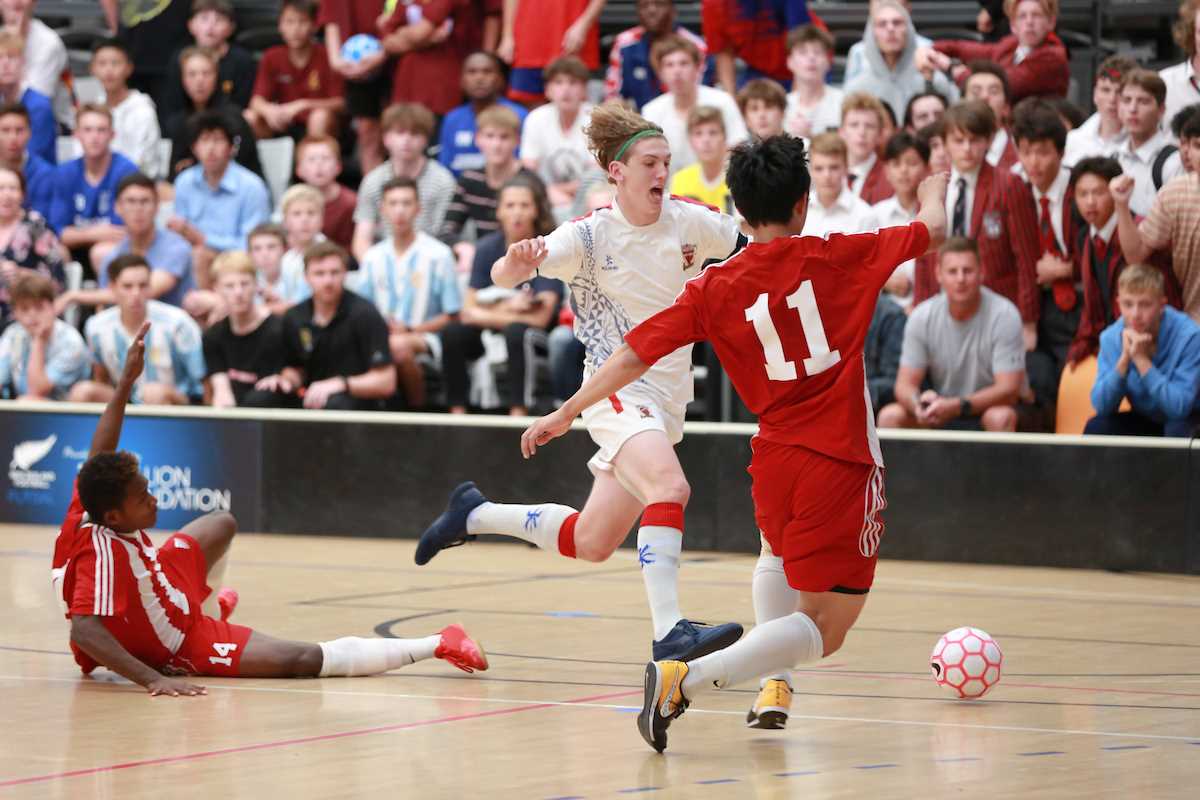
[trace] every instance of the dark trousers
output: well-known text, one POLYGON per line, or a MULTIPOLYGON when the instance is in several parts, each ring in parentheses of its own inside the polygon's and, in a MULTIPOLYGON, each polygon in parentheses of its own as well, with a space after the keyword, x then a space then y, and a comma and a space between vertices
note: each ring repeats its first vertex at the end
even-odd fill
POLYGON ((324 408, 330 410, 357 411, 374 411, 383 410, 384 406, 383 401, 377 399, 357 398, 347 393, 339 393, 329 397, 324 408))
MULTIPOLYGON (((482 336, 483 328, 452 322, 441 331, 443 372, 446 388, 448 406, 464 406, 468 404, 469 390, 468 363, 484 355, 482 336)), ((502 331, 507 346, 507 384, 505 396, 509 407, 526 406, 525 389, 526 376, 525 335, 530 326, 521 323, 512 323, 502 331)))
POLYGON ((1052 291, 1043 290, 1040 317, 1038 325, 1038 343, 1036 349, 1026 354, 1026 367, 1027 377, 1039 408, 1047 411, 1051 425, 1053 418, 1053 410, 1056 406, 1060 378, 1067 359, 1068 350, 1078 328, 1082 309, 1082 297, 1076 292, 1077 302, 1072 311, 1062 311, 1054 301, 1052 291))
POLYGON ((271 408, 290 409, 299 408, 301 404, 300 398, 294 394, 289 395, 278 392, 251 389, 236 397, 238 407, 259 408, 271 408))
POLYGON ((1088 421, 1084 430, 1085 435, 1159 436, 1190 438, 1195 435, 1200 424, 1200 413, 1196 413, 1187 419, 1177 420, 1169 420, 1165 423, 1158 422, 1135 411, 1104 415, 1098 415, 1088 421))

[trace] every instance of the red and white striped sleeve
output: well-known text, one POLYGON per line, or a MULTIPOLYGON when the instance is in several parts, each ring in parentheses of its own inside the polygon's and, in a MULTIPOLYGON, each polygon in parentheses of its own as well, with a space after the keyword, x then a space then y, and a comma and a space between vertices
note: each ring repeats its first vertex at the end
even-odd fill
MULTIPOLYGON (((117 561, 111 538, 92 527, 90 531, 90 542, 81 545, 68 567, 74 574, 72 596, 68 599, 68 614, 73 615, 114 616, 118 613, 117 602, 118 569, 123 568, 117 561)), ((79 536, 86 537, 90 530, 84 529, 79 536)))

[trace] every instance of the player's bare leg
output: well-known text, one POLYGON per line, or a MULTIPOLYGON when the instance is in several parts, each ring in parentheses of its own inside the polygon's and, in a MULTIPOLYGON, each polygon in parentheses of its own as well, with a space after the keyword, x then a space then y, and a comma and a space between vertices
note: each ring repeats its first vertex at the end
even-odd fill
POLYGON ((721 689, 792 667, 815 662, 837 651, 865 605, 867 595, 832 592, 814 593, 800 592, 797 611, 757 626, 741 640, 730 646, 688 663, 677 661, 652 661, 646 666, 644 706, 638 717, 638 728, 644 739, 660 753, 667 743, 666 731, 672 720, 682 714, 697 694, 714 688, 721 689))
MULTIPOLYGON (((754 570, 752 582, 752 594, 756 626, 789 614, 798 608, 799 592, 788 584, 782 557, 775 555, 767 541, 763 537, 760 555, 754 570)), ((793 690, 791 673, 786 669, 764 677, 760 682, 760 692, 747 716, 747 727, 760 729, 781 729, 785 727, 790 710, 793 690)))
POLYGON ((431 658, 440 658, 467 672, 482 671, 488 668, 487 658, 481 646, 471 639, 461 627, 455 624, 445 628, 437 634, 415 639, 345 637, 316 644, 277 639, 255 631, 251 634, 241 658, 238 673, 240 677, 280 678, 362 676, 379 674, 431 658))
POLYGON ((202 605, 202 611, 207 616, 227 620, 232 614, 238 602, 237 592, 224 584, 228 563, 228 556, 232 541, 237 531, 237 520, 230 512, 212 512, 189 523, 180 531, 195 539, 201 547, 207 567, 206 581, 213 591, 202 605))

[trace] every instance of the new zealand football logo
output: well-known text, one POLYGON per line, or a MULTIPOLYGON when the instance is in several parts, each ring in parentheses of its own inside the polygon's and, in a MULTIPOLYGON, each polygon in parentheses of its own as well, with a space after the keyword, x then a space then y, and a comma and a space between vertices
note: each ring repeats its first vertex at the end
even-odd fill
POLYGON ((685 271, 692 268, 694 263, 696 248, 694 244, 685 244, 682 245, 681 249, 683 260, 683 268, 685 271))
POLYGON ((642 419, 646 419, 653 418, 653 413, 650 408, 644 405, 638 405, 637 408, 639 412, 642 419))

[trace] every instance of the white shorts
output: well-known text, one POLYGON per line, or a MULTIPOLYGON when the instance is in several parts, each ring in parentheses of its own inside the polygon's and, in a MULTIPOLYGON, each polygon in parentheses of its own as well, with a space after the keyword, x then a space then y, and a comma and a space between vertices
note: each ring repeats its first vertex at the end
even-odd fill
POLYGON ((611 397, 586 409, 582 416, 591 437, 600 449, 587 464, 592 473, 612 472, 627 490, 644 503, 644 498, 626 482, 614 468, 613 462, 623 445, 634 435, 650 430, 663 432, 672 446, 681 441, 685 409, 681 405, 664 409, 658 401, 653 400, 646 394, 627 387, 611 397))

